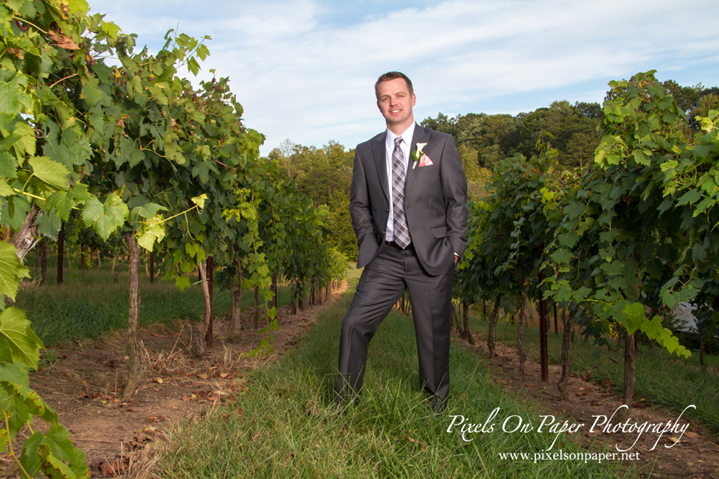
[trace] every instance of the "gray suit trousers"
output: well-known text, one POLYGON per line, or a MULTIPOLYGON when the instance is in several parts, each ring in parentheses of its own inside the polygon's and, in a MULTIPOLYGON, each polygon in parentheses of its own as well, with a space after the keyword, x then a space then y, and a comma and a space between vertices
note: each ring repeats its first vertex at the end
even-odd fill
POLYGON ((360 394, 362 386, 368 346, 383 319, 408 288, 413 312, 419 362, 419 386, 430 396, 433 408, 437 410, 442 408, 449 391, 449 357, 451 318, 451 301, 454 266, 438 276, 430 276, 422 267, 411 245, 405 250, 391 244, 383 243, 375 259, 364 268, 356 292, 349 309, 344 318, 341 333, 339 351, 339 378, 335 393, 335 399, 339 404, 360 394))

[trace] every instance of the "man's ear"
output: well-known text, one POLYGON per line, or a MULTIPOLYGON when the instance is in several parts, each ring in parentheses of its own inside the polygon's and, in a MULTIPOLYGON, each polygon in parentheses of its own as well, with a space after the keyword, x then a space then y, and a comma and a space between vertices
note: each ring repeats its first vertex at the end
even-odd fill
POLYGON ((414 93, 412 95, 412 106, 415 106, 416 101, 416 97, 414 93))

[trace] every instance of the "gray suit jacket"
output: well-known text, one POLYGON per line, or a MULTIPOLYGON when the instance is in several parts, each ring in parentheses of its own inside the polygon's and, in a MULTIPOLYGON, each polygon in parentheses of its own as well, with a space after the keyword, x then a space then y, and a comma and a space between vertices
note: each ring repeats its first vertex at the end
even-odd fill
MULTIPOLYGON (((466 192, 467 186, 459 155, 451 135, 438 132, 415 125, 410 156, 415 152, 417 143, 426 143, 423 151, 432 161, 432 165, 414 167, 414 159, 410 157, 405 184, 405 210, 411 238, 420 263, 430 275, 435 276, 447 271, 454 266, 454 254, 463 255, 468 243, 466 238, 468 213, 466 192)), ((357 267, 361 268, 371 262, 377 255, 385 236, 391 198, 387 175, 385 145, 386 131, 356 147, 350 205, 353 227, 358 239, 359 249, 357 267)))

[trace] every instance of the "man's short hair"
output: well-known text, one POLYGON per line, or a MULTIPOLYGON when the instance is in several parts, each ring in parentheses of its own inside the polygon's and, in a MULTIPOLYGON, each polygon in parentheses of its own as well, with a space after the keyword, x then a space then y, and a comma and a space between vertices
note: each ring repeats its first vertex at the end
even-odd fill
POLYGON ((411 80, 404 74, 400 72, 395 71, 391 71, 381 75, 375 84, 375 92, 378 101, 379 99, 379 87, 380 83, 400 78, 404 79, 405 81, 410 95, 413 95, 413 88, 411 80))

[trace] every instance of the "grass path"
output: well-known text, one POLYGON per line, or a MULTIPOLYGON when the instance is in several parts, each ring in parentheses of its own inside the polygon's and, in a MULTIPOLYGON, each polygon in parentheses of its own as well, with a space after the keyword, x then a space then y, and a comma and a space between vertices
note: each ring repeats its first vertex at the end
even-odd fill
MULTIPOLYGON (((342 318, 349 305, 357 280, 355 276, 343 298, 318 316, 317 325, 307 333, 297 349, 289 352, 279 361, 257 370, 248 376, 241 393, 224 407, 213 411, 203 418, 180 425, 171 433, 169 443, 153 472, 159 477, 194 478, 235 477, 332 477, 485 477, 490 478, 635 477, 618 469, 617 463, 575 460, 534 460, 535 455, 549 448, 555 435, 535 431, 541 420, 537 412, 519 404, 515 397, 507 396, 491 379, 485 367, 473 354, 453 344, 451 352, 452 389, 446 414, 436 418, 424 406, 418 383, 416 349, 412 319, 396 313, 390 313, 371 343, 363 396, 360 404, 338 411, 332 405, 332 389, 335 382, 339 332, 342 318), (468 441, 462 439, 459 426, 447 433, 453 415, 461 415, 473 423, 484 423, 496 408, 500 408, 493 420, 493 432, 466 434, 468 441), (533 431, 508 433, 501 430, 504 420, 513 429, 519 421, 533 424, 533 431), (502 459, 502 453, 526 453, 527 459, 502 459)), ((550 452, 597 454, 603 451, 597 446, 584 449, 561 435, 550 452)))

